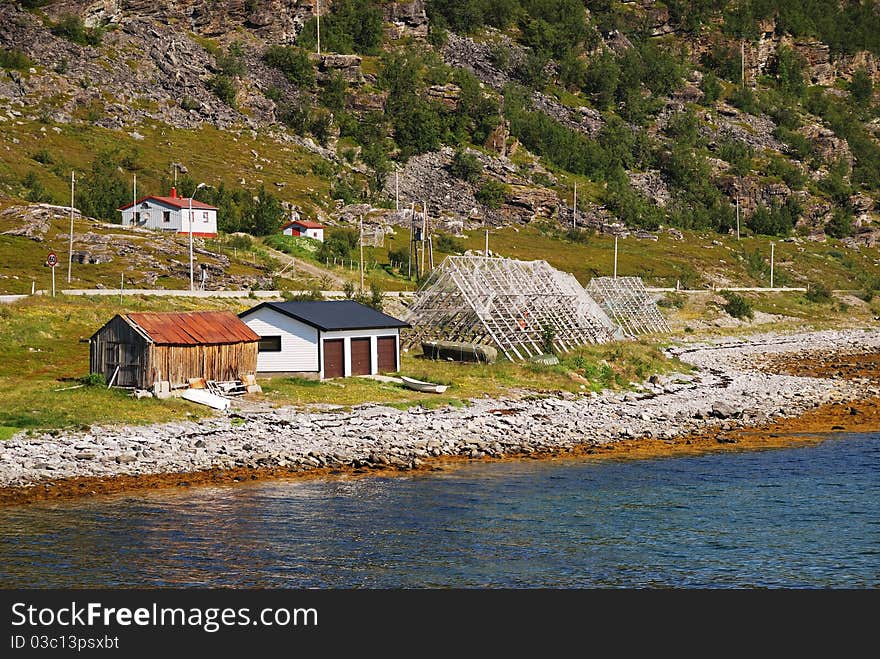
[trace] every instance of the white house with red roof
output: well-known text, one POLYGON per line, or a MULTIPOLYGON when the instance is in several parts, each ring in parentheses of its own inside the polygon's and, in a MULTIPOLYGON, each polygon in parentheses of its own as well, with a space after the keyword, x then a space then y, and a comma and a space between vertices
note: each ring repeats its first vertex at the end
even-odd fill
POLYGON ((217 208, 203 202, 177 195, 176 188, 172 188, 169 196, 147 196, 134 203, 130 203, 119 208, 122 215, 121 225, 177 232, 188 235, 190 231, 190 220, 192 220, 192 232, 194 236, 213 238, 217 236, 217 208), (190 207, 193 211, 190 219, 190 207))
POLYGON ((284 224, 281 228, 282 234, 290 236, 305 236, 323 242, 324 236, 324 226, 318 223, 307 220, 301 220, 297 219, 284 224))

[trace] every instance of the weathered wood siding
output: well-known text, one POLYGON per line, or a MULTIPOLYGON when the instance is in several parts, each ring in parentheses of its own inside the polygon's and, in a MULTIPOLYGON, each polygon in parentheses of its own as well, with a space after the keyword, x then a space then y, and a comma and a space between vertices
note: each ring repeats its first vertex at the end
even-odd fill
POLYGON ((103 374, 109 384, 118 365, 119 369, 114 385, 131 387, 140 386, 146 372, 149 358, 149 343, 119 316, 116 316, 96 332, 90 340, 90 373, 103 374))
POLYGON ((153 345, 150 354, 146 382, 141 386, 148 388, 157 380, 170 381, 172 385, 185 384, 191 378, 203 378, 211 380, 224 381, 234 380, 257 371, 257 342, 231 344, 183 346, 153 345))
POLYGON ((262 337, 269 336, 281 336, 281 352, 261 352, 258 357, 258 369, 260 373, 283 372, 318 372, 320 368, 318 352, 318 332, 315 328, 264 306, 242 317, 242 321, 256 333, 262 337))
POLYGON ((158 380, 169 381, 174 385, 186 384, 190 378, 203 378, 220 381, 234 380, 257 371, 257 341, 215 345, 155 345, 149 342, 120 316, 116 316, 94 334, 90 341, 90 372, 103 374, 109 384, 118 365, 119 371, 113 385, 149 389, 158 380))

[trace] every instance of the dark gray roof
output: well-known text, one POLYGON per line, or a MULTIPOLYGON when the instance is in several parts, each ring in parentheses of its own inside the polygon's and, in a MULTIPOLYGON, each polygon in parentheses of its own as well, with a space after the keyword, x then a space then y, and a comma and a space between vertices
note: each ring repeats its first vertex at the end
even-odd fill
POLYGON ((324 331, 366 329, 394 328, 409 327, 407 323, 362 304, 351 300, 317 301, 265 302, 238 315, 243 318, 261 308, 266 307, 324 331))

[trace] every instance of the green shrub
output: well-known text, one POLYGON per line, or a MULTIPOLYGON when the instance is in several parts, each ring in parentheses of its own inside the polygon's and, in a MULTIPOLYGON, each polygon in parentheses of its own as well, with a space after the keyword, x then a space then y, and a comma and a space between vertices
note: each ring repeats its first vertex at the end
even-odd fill
POLYGON ((453 176, 469 183, 473 184, 477 182, 483 170, 484 169, 475 155, 461 150, 456 151, 450 164, 449 169, 453 176))
POLYGON ((807 177, 799 167, 782 158, 776 157, 771 158, 767 167, 767 174, 781 178, 789 188, 795 191, 803 189, 807 181, 807 177))
POLYGON ((731 172, 739 176, 745 176, 751 169, 751 163, 754 152, 750 145, 744 142, 736 140, 732 138, 726 138, 719 144, 719 156, 731 165, 731 172))
POLYGON ((681 309, 685 306, 687 298, 685 294, 681 293, 668 293, 657 302, 657 306, 664 308, 672 308, 681 309))
POLYGON ((760 113, 760 109, 754 92, 748 87, 740 87, 731 95, 729 100, 734 106, 747 113, 756 115, 760 113))
POLYGON ((401 271, 406 270, 409 264, 410 258, 410 254, 409 249, 405 246, 404 246, 388 251, 388 258, 390 263, 396 264, 401 271))
POLYGON ((752 320, 754 316, 753 310, 749 302, 743 297, 732 291, 722 291, 721 295, 725 298, 726 302, 722 307, 727 314, 735 318, 743 320, 747 319, 752 320))
POLYGON ((551 324, 547 324, 542 327, 541 335, 542 349, 545 355, 556 354, 556 349, 554 343, 556 336, 556 330, 551 324))
POLYGON ((236 89, 233 80, 227 76, 222 74, 216 74, 207 81, 207 87, 222 101, 231 107, 235 107, 236 89))
POLYGON ((180 107, 186 111, 191 111, 200 109, 201 105, 198 100, 190 96, 184 96, 180 102, 180 107))
POLYGON ((247 251, 253 249, 253 241, 250 236, 243 234, 237 234, 230 237, 228 241, 228 245, 233 248, 239 250, 247 251))
MULTIPOLYGON (((321 18, 321 39, 322 51, 348 54, 357 53, 369 55, 378 54, 382 44, 383 32, 383 21, 382 8, 377 0, 336 0, 329 4, 331 10, 321 18)), ((317 31, 315 18, 311 18, 304 25, 299 35, 297 42, 301 47, 311 51, 315 48, 317 31)))
POLYGON ((809 285, 804 297, 810 302, 813 303, 822 304, 830 302, 832 298, 832 293, 828 287, 821 283, 811 282, 809 285))
POLYGON ((507 194, 507 186, 504 184, 494 179, 490 179, 479 188, 475 194, 476 200, 491 209, 498 209, 503 203, 507 194))
POLYGON ((287 79, 301 87, 312 87, 316 80, 314 67, 306 52, 299 48, 291 46, 274 45, 269 47, 263 56, 263 60, 270 66, 283 72, 287 79))
POLYGON ((58 22, 52 25, 51 30, 52 34, 69 40, 84 46, 98 46, 101 42, 104 31, 100 28, 87 28, 79 16, 72 14, 66 14, 60 18, 58 22))
POLYGON ((824 230, 827 235, 837 239, 852 236, 854 232, 853 217, 849 212, 844 209, 839 208, 835 208, 830 219, 825 223, 824 230))
POLYGON ((54 158, 50 152, 45 148, 41 148, 31 156, 33 160, 42 164, 54 164, 55 162, 54 158))
POLYGON ((463 242, 448 234, 441 234, 436 235, 433 239, 434 246, 438 251, 449 254, 459 254, 465 251, 466 248, 463 242))
POLYGON ((347 260, 351 259, 358 247, 359 239, 359 235, 357 230, 348 228, 339 228, 328 232, 317 253, 317 258, 321 261, 331 260, 336 259, 347 260))
POLYGON ((709 106, 719 99, 722 91, 721 85, 716 75, 710 72, 704 75, 700 84, 700 88, 703 94, 701 101, 702 104, 709 106))
POLYGON ((33 66, 34 62, 22 51, 15 49, 0 48, 0 68, 7 69, 13 69, 23 71, 33 66))
POLYGON ((246 73, 246 69, 244 61, 241 56, 231 53, 218 55, 215 59, 219 72, 229 77, 241 77, 246 73))
POLYGON ((78 378, 79 382, 87 386, 106 386, 106 379, 104 375, 100 373, 92 373, 78 378))
POLYGON ((340 112, 344 110, 348 87, 347 81, 338 73, 334 73, 323 85, 319 95, 319 99, 322 105, 335 113, 340 112))

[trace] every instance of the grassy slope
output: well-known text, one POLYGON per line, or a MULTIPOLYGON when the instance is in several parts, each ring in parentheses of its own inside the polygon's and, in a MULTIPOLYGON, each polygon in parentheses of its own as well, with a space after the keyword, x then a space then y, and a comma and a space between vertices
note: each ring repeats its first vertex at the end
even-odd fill
MULTIPOLYGON (((120 257, 114 254, 111 262, 92 264, 73 264, 71 284, 67 284, 67 257, 69 246, 69 225, 66 219, 55 220, 41 242, 18 236, 0 236, 0 292, 17 294, 30 293, 32 280, 38 290, 51 290, 51 272, 44 265, 48 251, 56 251, 60 262, 56 274, 56 286, 58 290, 66 288, 119 288, 121 275, 124 271, 128 287, 139 287, 140 272, 135 258, 120 257)), ((75 236, 88 232, 108 236, 119 236, 122 241, 136 247, 138 252, 148 254, 159 263, 169 265, 176 261, 185 265, 188 261, 188 244, 186 236, 176 237, 176 252, 170 253, 156 248, 148 236, 117 229, 100 228, 86 220, 75 219, 75 236)), ((247 254, 241 254, 241 258, 234 259, 227 269, 227 273, 247 276, 258 276, 262 273, 251 264, 247 254)), ((161 277, 157 285, 166 288, 177 289, 188 288, 188 277, 161 277)), ((18 226, 17 222, 0 222, 0 232, 18 226)), ((198 254, 197 262, 216 263, 215 259, 198 254)), ((89 249, 84 243, 77 244, 75 237, 74 250, 89 249)))
MULTIPOLYGON (((678 279, 697 288, 734 286, 739 287, 769 286, 770 237, 744 237, 739 243, 733 237, 685 231, 683 240, 676 240, 662 231, 657 242, 629 237, 618 240, 618 275, 643 277, 649 286, 674 287, 678 279), (766 273, 750 272, 746 264, 747 254, 759 250, 765 262, 766 273)), ((865 248, 858 251, 842 248, 837 241, 790 243, 775 239, 775 286, 804 287, 811 283, 820 283, 832 289, 857 290, 864 287, 863 278, 880 277, 880 262, 877 250, 865 248)), ((573 273, 584 285, 594 276, 610 276, 613 272, 614 238, 606 235, 591 236, 587 243, 576 243, 552 236, 533 224, 525 227, 494 229, 490 232, 490 250, 502 256, 527 260, 543 259, 558 269, 573 273)), ((408 245, 408 231, 398 228, 394 237, 386 238, 385 247, 365 249, 367 262, 388 263, 388 250, 408 245)), ((368 271, 368 278, 388 290, 412 289, 413 285, 404 278, 377 268, 368 271)), ((469 231, 462 241, 467 249, 482 251, 485 244, 485 231, 469 231)), ((439 264, 446 255, 435 251, 435 262, 439 264)))
POLYGON ((35 121, 0 122, 0 179, 10 183, 18 182, 29 172, 34 172, 51 195, 59 202, 68 203, 70 170, 86 171, 94 157, 106 153, 114 153, 131 158, 138 164, 138 194, 168 193, 158 188, 162 177, 171 178, 171 162, 181 162, 187 167, 192 178, 210 185, 245 186, 252 190, 262 183, 282 200, 293 202, 308 210, 327 200, 329 181, 313 174, 310 168, 321 159, 297 146, 276 140, 270 133, 245 130, 222 130, 209 126, 196 130, 177 129, 151 123, 130 131, 111 130, 87 124, 63 125, 55 127, 35 121), (49 153, 55 163, 43 165, 31 158, 43 148, 49 153), (134 139, 130 133, 142 134, 143 139, 134 139), (277 188, 275 182, 285 183, 285 187, 277 188))

